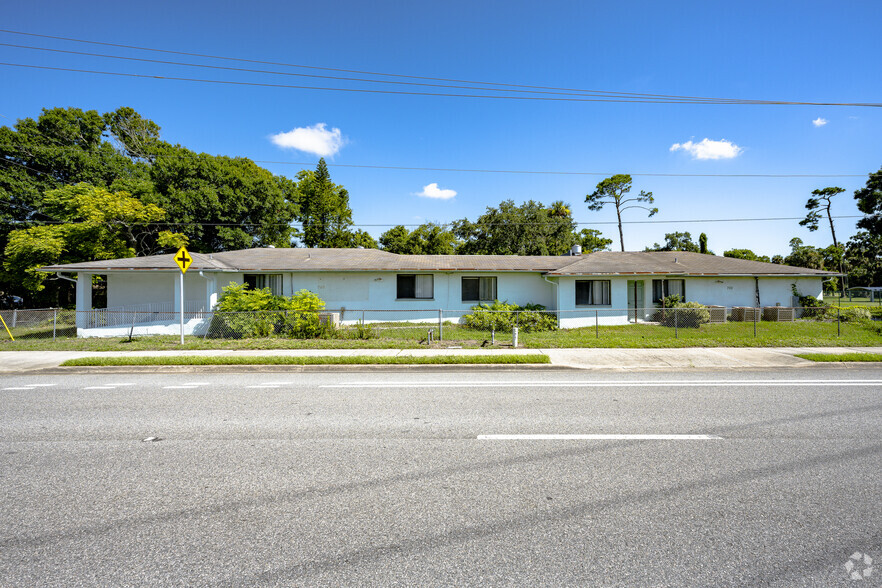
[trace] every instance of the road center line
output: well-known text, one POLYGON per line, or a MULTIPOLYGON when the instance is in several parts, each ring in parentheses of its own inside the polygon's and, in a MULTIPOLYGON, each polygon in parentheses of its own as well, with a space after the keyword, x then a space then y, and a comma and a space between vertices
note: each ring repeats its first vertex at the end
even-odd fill
POLYGON ((367 382, 322 385, 321 388, 413 388, 420 387, 443 388, 480 388, 527 387, 652 387, 741 387, 764 386, 882 386, 882 380, 722 380, 704 381, 700 380, 638 381, 591 380, 593 381, 548 381, 544 382, 522 381, 470 382, 367 382))
POLYGON ((696 434, 490 434, 477 436, 477 440, 720 440, 724 438, 714 435, 696 434))

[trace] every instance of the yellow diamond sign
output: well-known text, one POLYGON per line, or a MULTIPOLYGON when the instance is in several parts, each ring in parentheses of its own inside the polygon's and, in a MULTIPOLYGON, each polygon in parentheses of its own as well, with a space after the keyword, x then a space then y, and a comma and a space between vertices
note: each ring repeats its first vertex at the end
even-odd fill
POLYGON ((193 262, 193 258, 189 254, 186 248, 182 246, 175 255, 174 259, 183 274, 184 274, 193 262))

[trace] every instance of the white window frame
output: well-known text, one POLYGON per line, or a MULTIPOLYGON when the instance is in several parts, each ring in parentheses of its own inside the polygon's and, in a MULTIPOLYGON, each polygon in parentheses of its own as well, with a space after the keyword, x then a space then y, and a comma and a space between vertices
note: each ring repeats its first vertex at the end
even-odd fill
POLYGON ((396 300, 434 300, 434 274, 397 274, 396 279, 396 300), (400 297, 399 279, 409 277, 414 277, 414 297, 400 297))
POLYGON ((611 306, 611 280, 576 280, 575 291, 575 306, 611 306), (580 303, 578 299, 579 283, 589 283, 590 302, 586 303, 580 303), (599 296, 600 302, 596 301, 599 296))
POLYGON ((497 276, 463 276, 461 279, 461 298, 462 302, 491 302, 497 299, 497 276), (478 298, 466 298, 464 290, 466 280, 478 280, 478 298))

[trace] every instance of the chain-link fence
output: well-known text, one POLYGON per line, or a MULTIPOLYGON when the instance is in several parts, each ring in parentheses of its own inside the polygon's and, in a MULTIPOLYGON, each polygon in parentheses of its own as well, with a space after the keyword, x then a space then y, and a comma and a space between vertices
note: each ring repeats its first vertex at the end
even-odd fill
POLYGON ((628 345, 650 344, 653 339, 684 338, 735 342, 748 338, 801 336, 832 339, 855 327, 877 332, 881 315, 869 309, 826 307, 821 308, 696 306, 692 308, 538 310, 444 309, 329 309, 318 312, 295 311, 225 312, 192 311, 182 314, 169 310, 143 310, 99 309, 81 312, 59 309, 24 309, 0 311, 7 332, 0 332, 4 339, 57 339, 77 337, 132 338, 166 335, 179 337, 182 326, 186 337, 202 339, 319 338, 379 339, 430 344, 512 345, 516 331, 521 341, 551 346, 578 346, 590 339, 607 339, 628 345))

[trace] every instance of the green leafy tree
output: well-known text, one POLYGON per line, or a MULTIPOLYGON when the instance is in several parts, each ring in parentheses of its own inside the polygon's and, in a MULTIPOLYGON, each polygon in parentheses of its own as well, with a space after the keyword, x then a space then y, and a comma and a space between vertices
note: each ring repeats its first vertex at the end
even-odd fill
POLYGON ((665 243, 663 246, 656 243, 651 247, 647 247, 644 251, 675 251, 700 252, 699 246, 692 241, 690 232, 675 232, 665 234, 665 243))
POLYGON ((759 255, 749 249, 732 249, 724 252, 722 256, 731 258, 742 259, 751 261, 772 262, 768 256, 759 255))
POLYGON ((457 249, 457 254, 538 255, 562 255, 568 252, 576 240, 575 228, 576 224, 572 217, 570 209, 561 202, 555 202, 549 207, 531 200, 517 206, 511 199, 501 202, 498 208, 488 207, 486 212, 474 222, 464 219, 454 222, 452 232, 461 242, 457 249))
POLYGON ((882 286, 882 236, 865 230, 860 231, 850 238, 845 247, 845 254, 849 270, 849 283, 852 287, 859 286, 882 286))
POLYGON ((594 229, 582 229, 577 237, 577 241, 581 246, 584 252, 608 251, 613 240, 602 237, 601 231, 594 229))
POLYGON ((713 254, 713 252, 708 250, 708 238, 706 234, 702 232, 699 237, 699 252, 703 254, 713 254))
POLYGON ((594 211, 600 211, 605 204, 613 204, 615 208, 618 222, 621 250, 625 251, 621 216, 624 211, 633 208, 642 209, 648 211, 648 216, 651 217, 658 213, 658 208, 644 206, 640 203, 652 204, 654 200, 652 193, 641 190, 638 196, 626 198, 632 187, 632 177, 627 174, 617 174, 598 183, 594 192, 586 196, 585 201, 589 204, 588 209, 594 211))
POLYGON ((412 231, 408 231, 403 225, 393 227, 381 235, 380 242, 384 250, 399 254, 446 255, 455 253, 457 242, 456 237, 453 232, 440 225, 432 223, 427 223, 421 225, 412 231))
POLYGON ((791 253, 784 258, 784 264, 797 267, 802 267, 812 269, 824 269, 824 257, 820 250, 812 246, 806 246, 800 238, 794 238, 790 240, 791 253))
POLYGON ((298 218, 302 226, 298 235, 307 247, 347 247, 351 241, 348 235, 352 222, 352 212, 350 208, 348 191, 341 185, 334 184, 331 180, 326 163, 322 157, 314 171, 304 170, 298 173, 297 198, 300 207, 298 218))
MULTIPOLYGON (((150 227, 165 218, 165 211, 152 204, 145 204, 123 192, 113 193, 105 189, 81 183, 46 192, 43 201, 43 211, 62 222, 57 224, 39 225, 12 231, 5 249, 4 270, 19 277, 26 288, 36 292, 43 290, 47 274, 36 271, 40 266, 94 260, 135 257, 139 241, 153 237, 150 227)), ((182 244, 186 241, 183 235, 164 232, 159 238, 170 244, 182 244)))
POLYGON ((866 216, 858 221, 857 227, 869 231, 871 235, 882 235, 882 167, 879 171, 869 174, 865 187, 855 191, 854 195, 858 208, 866 216))
POLYGON ((182 147, 164 144, 156 147, 150 173, 155 192, 147 198, 167 211, 169 220, 182 233, 186 234, 194 251, 205 253, 272 245, 281 247, 290 246, 293 230, 290 225, 296 213, 296 184, 286 178, 274 175, 245 158, 235 158, 205 154, 197 154, 182 147))
POLYGON ((347 232, 348 242, 345 246, 350 248, 378 249, 379 246, 376 240, 366 231, 360 229, 354 232, 347 232))

